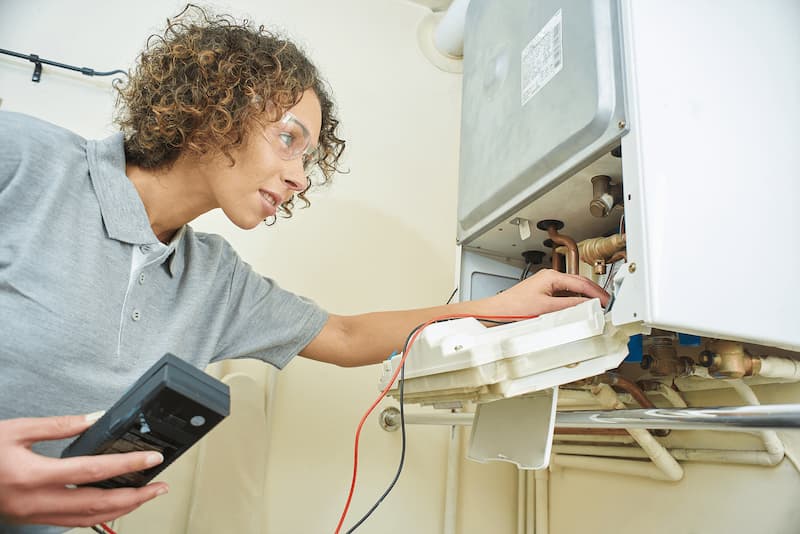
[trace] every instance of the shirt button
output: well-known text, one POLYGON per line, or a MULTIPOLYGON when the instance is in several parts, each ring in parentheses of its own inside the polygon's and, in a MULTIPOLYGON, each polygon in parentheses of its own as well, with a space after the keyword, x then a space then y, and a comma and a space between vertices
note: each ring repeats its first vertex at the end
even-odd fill
POLYGON ((143 284, 144 284, 146 277, 144 273, 143 272, 139 274, 139 276, 138 281, 140 285, 143 284))
POLYGON ((134 310, 131 315, 131 317, 133 321, 137 321, 140 319, 141 315, 139 311, 138 310, 134 310))
POLYGON ((139 247, 141 252, 146 254, 146 253, 150 252, 152 247, 149 245, 142 245, 139 247))

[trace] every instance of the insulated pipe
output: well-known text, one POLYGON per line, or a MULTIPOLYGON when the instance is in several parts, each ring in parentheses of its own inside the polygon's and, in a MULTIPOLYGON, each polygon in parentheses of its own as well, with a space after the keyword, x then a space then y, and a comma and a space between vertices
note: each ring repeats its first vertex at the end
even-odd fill
POLYGON ((761 356, 761 367, 757 375, 762 377, 775 378, 794 380, 800 380, 800 362, 789 358, 766 356, 761 356))
MULTIPOLYGON (((769 454, 763 451, 673 448, 667 450, 676 460, 708 463, 737 464, 763 466, 771 466, 775 465, 769 454)), ((644 459, 649 458, 646 452, 638 447, 606 445, 584 445, 562 444, 555 443, 552 451, 557 454, 605 457, 644 459)))
MULTIPOLYGON (((776 465, 782 460, 785 454, 785 447, 775 431, 767 430, 758 432, 764 444, 765 448, 770 460, 773 462, 768 465, 776 465)), ((745 402, 753 406, 760 406, 760 402, 751 388, 741 380, 729 380, 735 390, 745 402)))
MULTIPOLYGON (((667 450, 646 430, 638 428, 629 428, 627 430, 657 467, 663 472, 667 480, 677 481, 683 478, 684 472, 682 468, 667 450)), ((597 398, 600 404, 604 407, 613 410, 625 410, 625 405, 618 399, 616 394, 610 386, 602 384, 595 388, 592 392, 597 398)))
POLYGON ((639 476, 664 481, 674 481, 651 462, 621 459, 602 458, 587 456, 578 456, 557 454, 553 454, 551 461, 552 467, 567 467, 608 473, 635 476, 639 476))
POLYGON ((449 7, 434 31, 433 40, 435 47, 443 54, 450 57, 459 59, 463 57, 464 31, 467 9, 471 0, 453 0, 449 7))
POLYGON ((684 408, 688 407, 687 403, 680 394, 672 388, 662 382, 658 382, 658 386, 656 387, 656 391, 660 393, 675 407, 684 408))

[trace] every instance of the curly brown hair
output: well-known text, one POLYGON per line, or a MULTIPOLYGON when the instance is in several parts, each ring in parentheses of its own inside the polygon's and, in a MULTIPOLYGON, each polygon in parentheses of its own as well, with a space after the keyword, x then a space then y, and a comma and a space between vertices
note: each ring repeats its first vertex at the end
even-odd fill
MULTIPOLYGON (((149 169, 168 168, 184 151, 202 155, 223 154, 234 164, 231 150, 241 146, 260 116, 275 121, 298 102, 307 89, 313 90, 320 101, 322 116, 317 165, 320 184, 328 182, 339 169, 339 161, 346 143, 338 135, 334 103, 324 81, 308 57, 289 39, 246 20, 239 22, 229 15, 212 15, 204 8, 189 3, 180 14, 168 20, 164 33, 150 36, 127 83, 117 86, 117 121, 124 135, 125 156, 128 162, 149 169)), ((290 217, 294 205, 294 196, 280 207, 281 216, 290 217)), ((304 194, 307 190, 295 195, 310 205, 304 194)))

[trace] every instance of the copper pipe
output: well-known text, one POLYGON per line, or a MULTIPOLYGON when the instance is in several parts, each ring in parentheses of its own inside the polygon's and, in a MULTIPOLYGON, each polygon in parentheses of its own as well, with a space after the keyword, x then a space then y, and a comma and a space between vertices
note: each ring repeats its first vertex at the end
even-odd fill
MULTIPOLYGON (((650 409, 656 407, 646 395, 638 385, 624 377, 613 373, 606 373, 602 381, 619 388, 630 394, 642 408, 650 409)), ((650 430, 654 435, 662 437, 669 435, 670 430, 650 430)))
POLYGON ((560 253, 559 255, 554 248, 551 259, 552 269, 560 272, 564 272, 563 257, 560 253))
POLYGON ((612 373, 606 373, 603 378, 603 381, 608 383, 609 385, 618 387, 631 395, 642 408, 655 408, 655 406, 640 388, 633 382, 619 375, 612 373))
POLYGON ((572 274, 578 274, 579 255, 577 245, 574 239, 568 236, 559 233, 554 224, 547 225, 548 234, 553 243, 567 247, 568 251, 566 257, 567 273, 572 274))
POLYGON ((543 242, 544 246, 551 248, 551 268, 556 271, 560 272, 564 271, 563 255, 556 252, 556 244, 550 239, 548 239, 543 242))

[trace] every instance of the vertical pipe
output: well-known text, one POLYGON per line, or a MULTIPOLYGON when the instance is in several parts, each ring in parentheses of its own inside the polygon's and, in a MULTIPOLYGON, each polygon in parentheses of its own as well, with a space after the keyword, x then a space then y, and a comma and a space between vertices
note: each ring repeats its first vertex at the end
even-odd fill
POLYGON ((445 497, 444 522, 443 534, 456 534, 457 520, 457 504, 460 469, 461 433, 458 426, 450 426, 450 439, 448 448, 445 497))
POLYGON ((534 480, 534 473, 528 469, 526 472, 526 515, 525 534, 535 534, 535 526, 534 521, 536 516, 536 512, 534 502, 535 497, 534 480))
MULTIPOLYGON (((774 465, 778 463, 783 459, 785 452, 783 443, 780 439, 775 431, 771 430, 757 432, 761 438, 768 454, 774 465)), ((740 379, 729 381, 733 387, 743 400, 747 403, 754 406, 759 406, 760 402, 751 388, 740 379)))
POLYGON ((549 473, 548 469, 544 469, 535 471, 535 534, 548 534, 549 530, 549 473))
POLYGON ((518 468, 517 487, 517 534, 525 534, 525 526, 527 514, 527 505, 528 497, 526 494, 526 489, 527 471, 522 469, 518 468))
POLYGON ((567 268, 567 273, 572 274, 579 274, 579 256, 577 244, 571 237, 559 233, 555 225, 550 225, 547 227, 548 235, 554 244, 565 246, 567 247, 568 251, 566 258, 567 268))

